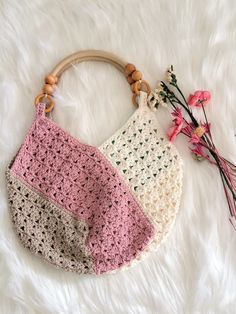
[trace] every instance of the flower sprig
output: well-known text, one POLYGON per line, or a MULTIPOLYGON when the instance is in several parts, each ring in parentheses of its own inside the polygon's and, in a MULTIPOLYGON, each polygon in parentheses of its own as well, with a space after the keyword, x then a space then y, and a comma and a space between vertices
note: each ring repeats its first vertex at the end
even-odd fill
POLYGON ((151 92, 148 98, 149 105, 154 111, 160 106, 167 107, 169 104, 173 109, 171 114, 173 118, 172 124, 167 133, 170 141, 174 142, 178 135, 182 134, 186 136, 190 145, 189 148, 194 158, 198 161, 207 160, 218 168, 222 181, 229 208, 230 216, 229 220, 236 230, 236 166, 230 161, 226 159, 220 154, 215 146, 211 130, 211 125, 208 121, 205 108, 209 103, 211 99, 211 95, 209 91, 202 91, 198 90, 188 96, 187 100, 179 87, 177 78, 172 65, 167 69, 166 76, 166 82, 163 81, 159 82, 157 88, 151 92), (204 117, 204 122, 200 121, 194 116, 193 109, 194 108, 202 110, 204 117))

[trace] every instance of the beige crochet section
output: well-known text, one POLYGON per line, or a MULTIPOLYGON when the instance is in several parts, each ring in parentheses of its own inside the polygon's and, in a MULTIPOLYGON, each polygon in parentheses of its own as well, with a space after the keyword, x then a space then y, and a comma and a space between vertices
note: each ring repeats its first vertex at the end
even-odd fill
POLYGON ((159 126, 155 113, 150 110, 146 105, 139 107, 123 127, 119 130, 99 148, 103 153, 119 171, 130 187, 146 214, 156 227, 156 237, 149 246, 148 251, 155 250, 168 233, 174 221, 179 208, 182 190, 182 161, 175 147, 168 140, 159 126))
POLYGON ((41 195, 32 190, 25 184, 13 175, 9 168, 6 173, 9 204, 14 225, 17 233, 23 245, 35 254, 45 258, 49 262, 68 271, 73 271, 82 274, 94 273, 92 258, 85 243, 89 231, 87 224, 75 218, 69 213, 50 202, 41 195))

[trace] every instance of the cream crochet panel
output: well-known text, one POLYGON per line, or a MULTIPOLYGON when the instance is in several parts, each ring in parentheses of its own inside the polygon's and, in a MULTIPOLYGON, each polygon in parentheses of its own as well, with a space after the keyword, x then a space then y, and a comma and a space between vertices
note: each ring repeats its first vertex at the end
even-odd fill
POLYGON ((175 146, 168 140, 160 127, 155 114, 147 105, 146 93, 141 93, 139 103, 139 107, 123 127, 119 130, 100 147, 100 149, 118 170, 130 187, 146 214, 156 227, 156 236, 149 246, 147 251, 152 251, 156 249, 169 232, 177 214, 180 204, 182 189, 182 161, 175 146))

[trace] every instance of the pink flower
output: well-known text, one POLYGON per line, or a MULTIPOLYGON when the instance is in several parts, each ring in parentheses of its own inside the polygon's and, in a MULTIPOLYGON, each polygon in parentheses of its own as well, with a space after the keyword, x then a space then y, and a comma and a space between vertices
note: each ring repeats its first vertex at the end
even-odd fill
POLYGON ((202 125, 205 129, 206 134, 207 133, 210 133, 211 125, 211 123, 203 123, 202 125))
POLYGON ((178 125, 181 124, 183 122, 183 118, 182 109, 178 107, 171 113, 172 115, 173 117, 174 115, 174 120, 173 120, 177 126, 178 125))
POLYGON ((190 143, 191 143, 195 144, 200 142, 201 141, 201 137, 206 133, 209 133, 210 128, 210 124, 206 123, 202 124, 197 127, 192 123, 188 123, 183 129, 182 127, 182 133, 189 137, 190 137, 190 143))
POLYGON ((200 138, 199 136, 193 133, 189 141, 190 143, 195 144, 199 143, 201 139, 200 138))
POLYGON ((205 147, 204 147, 200 144, 194 144, 194 148, 190 148, 191 152, 194 154, 197 160, 201 160, 206 159, 211 163, 216 164, 210 157, 209 155, 205 153, 205 147))
POLYGON ((178 126, 174 126, 169 129, 168 134, 169 140, 173 143, 175 140, 177 136, 180 132, 182 128, 182 126, 180 125, 178 126))
POLYGON ((203 157, 203 158, 207 158, 209 156, 204 153, 204 149, 203 146, 199 145, 195 145, 195 147, 191 149, 192 153, 196 154, 195 155, 203 157))
POLYGON ((177 108, 171 113, 174 118, 173 123, 174 121, 174 126, 171 127, 168 132, 168 136, 170 141, 173 142, 175 142, 174 141, 179 133, 180 133, 183 127, 184 121, 182 111, 180 108, 177 108))
POLYGON ((190 106, 201 107, 201 105, 206 106, 209 102, 211 98, 211 95, 209 91, 197 91, 192 95, 191 93, 188 100, 188 105, 190 106))
POLYGON ((191 122, 192 123, 188 123, 182 130, 184 134, 190 137, 191 137, 191 136, 193 132, 195 127, 193 123, 191 122))

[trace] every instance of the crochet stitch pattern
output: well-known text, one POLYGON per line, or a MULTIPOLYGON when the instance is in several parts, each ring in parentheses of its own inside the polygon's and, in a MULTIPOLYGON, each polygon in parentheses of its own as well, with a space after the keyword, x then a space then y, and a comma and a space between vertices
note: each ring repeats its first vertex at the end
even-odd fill
POLYGON ((114 273, 119 269, 123 269, 146 256, 148 252, 155 250, 167 235, 174 222, 180 203, 182 188, 182 161, 174 145, 169 142, 160 128, 155 115, 148 106, 146 93, 140 92, 139 107, 121 129, 120 129, 99 147, 95 147, 85 144, 74 138, 45 115, 45 104, 38 104, 36 118, 15 158, 7 169, 6 176, 10 209, 17 234, 25 247, 60 268, 82 274, 93 274, 114 273))
POLYGON ((11 174, 10 169, 8 169, 6 175, 7 175, 9 199, 12 217, 17 233, 25 247, 37 254, 42 256, 58 267, 62 267, 66 270, 71 271, 75 271, 82 274, 89 273, 94 273, 92 257, 85 243, 89 231, 86 223, 72 216, 61 208, 56 206, 45 198, 39 195, 20 180, 11 174))
POLYGON ((156 228, 156 234, 152 244, 154 250, 157 246, 164 239, 175 219, 180 203, 182 188, 182 162, 176 149, 166 138, 159 126, 155 115, 149 107, 141 104, 134 114, 124 127, 115 134, 102 145, 100 149, 111 161, 114 167, 116 167, 129 185, 137 198, 146 214, 154 224, 156 228))
MULTIPOLYGON (((79 219, 78 223, 82 222, 86 224, 85 232, 89 230, 85 243, 92 257, 93 266, 90 265, 90 258, 81 265, 74 266, 74 271, 87 272, 94 268, 95 273, 99 274, 111 271, 129 263, 138 256, 149 245, 155 234, 155 227, 145 214, 128 186, 106 157, 95 147, 80 143, 44 115, 45 105, 41 104, 37 106, 37 116, 25 140, 10 169, 11 177, 15 178, 13 185, 9 184, 12 188, 21 181, 27 184, 32 191, 30 195, 30 203, 34 199, 40 203, 42 197, 58 208, 63 208, 65 212, 71 213, 79 219)), ((23 242, 31 238, 31 242, 37 242, 38 235, 36 241, 29 228, 28 230, 20 217, 14 223, 19 224, 18 229, 26 228, 27 235, 21 237, 23 242)), ((12 203, 12 211, 19 211, 19 207, 27 200, 16 194, 14 196, 22 200, 16 204, 12 203)), ((45 230, 45 224, 37 227, 37 235, 41 232, 48 232, 47 237, 51 238, 51 231, 45 230)), ((86 257, 84 243, 80 242, 79 251, 86 257)), ((45 209, 43 217, 52 221, 52 217, 47 216, 49 211, 45 209)), ((63 260, 61 266, 66 269, 71 267, 63 260)), ((61 259, 67 259, 68 252, 63 251, 61 259)), ((43 253, 36 245, 38 255, 43 253)), ((77 264, 83 258, 77 256, 77 264)), ((38 211, 37 205, 31 211, 38 211)), ((50 255, 44 252, 45 259, 50 255)), ((56 223, 52 229, 58 229, 56 223)), ((62 246, 68 245, 66 241, 62 246)), ((38 214, 34 212, 33 216, 38 214)))

